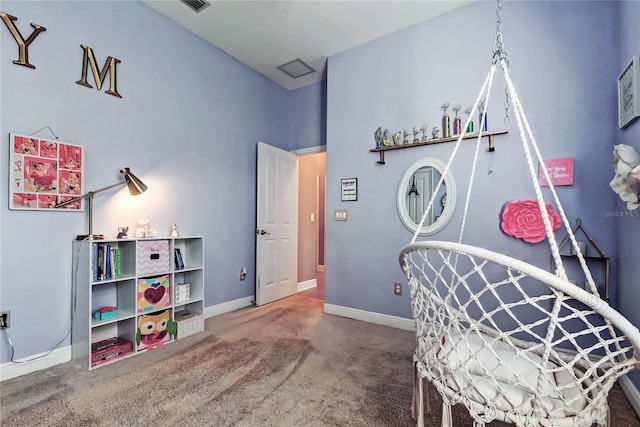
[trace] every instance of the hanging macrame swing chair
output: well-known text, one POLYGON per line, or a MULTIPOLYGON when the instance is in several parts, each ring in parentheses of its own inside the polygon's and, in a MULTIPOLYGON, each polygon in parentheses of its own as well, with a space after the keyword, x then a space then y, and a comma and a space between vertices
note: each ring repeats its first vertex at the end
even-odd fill
MULTIPOLYGON (((521 426, 609 426, 608 393, 619 376, 639 367, 640 333, 630 322, 601 299, 546 169, 542 168, 554 201, 588 283, 589 293, 568 281, 539 185, 531 151, 539 163, 543 161, 512 82, 500 30, 501 4, 498 0, 498 22, 492 63, 464 130, 475 113, 481 100, 488 100, 495 71, 499 61, 506 82, 507 94, 513 109, 546 234, 557 270, 555 274, 505 255, 462 243, 482 133, 478 135, 458 241, 415 241, 438 193, 436 189, 410 243, 401 250, 399 262, 408 279, 417 343, 414 358, 414 395, 412 411, 419 427, 424 425, 423 378, 436 388, 443 401, 442 427, 452 427, 451 405, 462 404, 468 410, 476 427, 497 420, 521 426)), ((442 185, 464 136, 464 132, 458 139, 438 185, 442 185)), ((484 111, 480 130, 487 119, 484 111)))

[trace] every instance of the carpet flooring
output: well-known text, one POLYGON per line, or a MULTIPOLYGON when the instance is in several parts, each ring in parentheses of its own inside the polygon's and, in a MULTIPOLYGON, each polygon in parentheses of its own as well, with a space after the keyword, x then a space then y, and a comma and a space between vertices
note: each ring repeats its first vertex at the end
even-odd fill
MULTIPOLYGON (((411 417, 413 333, 322 313, 322 300, 298 295, 261 307, 251 307, 207 319, 206 331, 134 357, 88 372, 71 361, 42 371, 5 381, 0 384, 0 426, 261 426, 415 426, 411 417)), ((640 427, 640 421, 617 385, 610 395, 613 427, 640 427)), ((440 426, 440 404, 431 387, 432 412, 425 419, 427 426, 440 426)), ((471 421, 464 408, 456 406, 453 411, 454 426, 471 426, 471 421)))

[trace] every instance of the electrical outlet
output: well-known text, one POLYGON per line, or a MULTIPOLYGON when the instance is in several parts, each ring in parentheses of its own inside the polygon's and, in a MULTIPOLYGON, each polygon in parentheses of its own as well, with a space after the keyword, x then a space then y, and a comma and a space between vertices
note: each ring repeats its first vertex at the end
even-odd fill
POLYGON ((242 281, 246 279, 247 271, 246 267, 241 268, 240 279, 242 281))
POLYGON ((2 311, 4 312, 0 312, 0 329, 10 328, 10 311, 2 311))
POLYGON ((398 282, 395 282, 394 285, 394 295, 402 295, 402 284, 398 282))

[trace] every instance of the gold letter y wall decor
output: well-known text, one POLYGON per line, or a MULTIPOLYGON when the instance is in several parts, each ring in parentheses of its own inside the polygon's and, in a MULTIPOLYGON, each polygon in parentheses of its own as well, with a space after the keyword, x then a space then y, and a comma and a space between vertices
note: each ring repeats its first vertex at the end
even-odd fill
POLYGON ((0 17, 4 22, 18 44, 19 54, 19 59, 12 62, 15 64, 25 66, 33 69, 37 68, 28 62, 28 48, 29 46, 41 32, 46 31, 46 28, 34 23, 30 23, 34 30, 27 40, 24 40, 19 31, 15 26, 13 21, 18 19, 16 17, 0 11, 0 17))

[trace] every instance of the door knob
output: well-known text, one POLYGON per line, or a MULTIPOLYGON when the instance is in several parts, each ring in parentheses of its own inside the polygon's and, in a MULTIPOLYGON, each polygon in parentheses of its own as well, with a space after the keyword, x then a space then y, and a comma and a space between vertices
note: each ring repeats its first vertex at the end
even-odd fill
POLYGON ((269 235, 272 234, 262 229, 258 230, 256 230, 256 234, 259 234, 263 236, 265 235, 269 235))

